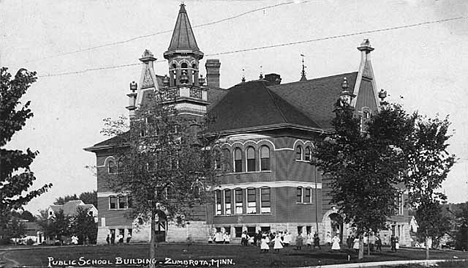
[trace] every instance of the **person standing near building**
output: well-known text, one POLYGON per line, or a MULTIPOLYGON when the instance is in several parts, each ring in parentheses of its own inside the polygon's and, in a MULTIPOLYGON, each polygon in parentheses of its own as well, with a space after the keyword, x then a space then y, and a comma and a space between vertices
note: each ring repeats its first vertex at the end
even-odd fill
POLYGON ((310 248, 312 247, 313 237, 311 233, 309 232, 307 234, 306 241, 306 245, 309 249, 310 248))
POLYGON ((340 250, 340 239, 336 234, 332 239, 332 248, 330 249, 335 250, 340 250))
POLYGON ((331 245, 332 239, 331 235, 329 231, 327 231, 325 238, 325 242, 327 245, 331 245))
POLYGON ((302 233, 298 233, 297 237, 296 238, 296 248, 297 250, 301 250, 303 245, 303 238, 302 233))
POLYGON ((273 240, 274 241, 274 245, 273 247, 276 253, 279 253, 279 250, 283 248, 281 237, 277 234, 273 240))
POLYGON ((106 241, 109 246, 110 243, 110 236, 111 235, 107 234, 106 241))
POLYGON ((396 239, 394 235, 392 233, 390 240, 391 246, 391 250, 392 252, 396 252, 396 239))
POLYGON ((290 245, 291 241, 291 235, 287 230, 286 233, 285 232, 283 243, 284 243, 284 247, 288 247, 290 245))
POLYGON ((354 242, 353 246, 353 250, 354 248, 357 254, 359 252, 360 244, 360 240, 358 236, 357 235, 354 239, 353 244, 354 242))
POLYGON ((375 240, 376 246, 376 251, 382 252, 381 251, 382 245, 382 241, 379 234, 377 234, 376 237, 376 242, 375 240))
POLYGON ((320 239, 317 233, 314 234, 314 237, 313 241, 314 239, 314 244, 313 248, 315 249, 317 246, 320 250, 321 248, 320 243, 320 239))
POLYGON ((261 239, 260 248, 261 248, 261 252, 268 252, 269 250, 269 242, 268 244, 269 240, 268 242, 267 237, 266 235, 263 235, 261 239))
POLYGON ((225 234, 224 232, 223 239, 224 237, 224 242, 225 244, 229 244, 230 242, 230 235, 227 231, 225 234))
POLYGON ((243 246, 247 246, 248 244, 248 240, 249 238, 246 231, 244 231, 241 236, 241 243, 243 246))

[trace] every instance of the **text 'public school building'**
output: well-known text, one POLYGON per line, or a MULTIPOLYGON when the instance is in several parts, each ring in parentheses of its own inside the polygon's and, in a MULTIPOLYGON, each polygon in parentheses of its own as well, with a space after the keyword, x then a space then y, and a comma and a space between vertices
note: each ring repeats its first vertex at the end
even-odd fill
MULTIPOLYGON (((198 46, 183 3, 180 8, 168 49, 163 55, 168 62, 168 77, 154 74, 153 64, 156 59, 147 49, 140 60, 143 67, 137 88, 129 94, 130 104, 127 108, 131 115, 146 102, 151 100, 150 96, 164 86, 176 91, 178 96, 175 104, 180 113, 192 116, 202 116, 207 113, 216 118, 210 130, 221 135, 216 149, 230 159, 229 170, 221 177, 219 186, 214 190, 214 203, 198 209, 185 226, 181 227, 161 219, 156 227, 159 241, 171 242, 186 241, 189 235, 192 240, 206 242, 215 231, 229 232, 234 244, 244 230, 253 235, 259 231, 283 232, 288 231, 294 236, 300 233, 317 232, 322 242, 329 236, 337 234, 343 238, 352 232, 330 200, 329 181, 309 162, 315 142, 324 138, 324 133, 331 130, 331 122, 335 103, 343 94, 352 95, 351 104, 363 120, 379 109, 378 93, 370 58, 373 49, 367 39, 357 48, 361 54, 361 60, 356 71, 307 80, 304 70, 298 82, 282 83, 279 74, 267 74, 254 81, 244 81, 227 89, 220 88, 220 61, 216 59, 206 59, 206 81, 200 74, 200 65, 204 55, 198 46)), ((97 162, 97 185, 99 220, 98 243, 106 243, 107 234, 130 236, 132 242, 149 241, 149 226, 137 227, 136 222, 126 217, 130 204, 130 197, 113 192, 107 185, 108 174, 116 173, 118 164, 113 149, 120 137, 114 137, 85 149, 96 154, 97 162)), ((409 245, 409 219, 402 196, 397 200, 399 208, 395 216, 389 219, 390 230, 380 232, 384 243, 393 234, 399 237, 401 245, 409 245)))

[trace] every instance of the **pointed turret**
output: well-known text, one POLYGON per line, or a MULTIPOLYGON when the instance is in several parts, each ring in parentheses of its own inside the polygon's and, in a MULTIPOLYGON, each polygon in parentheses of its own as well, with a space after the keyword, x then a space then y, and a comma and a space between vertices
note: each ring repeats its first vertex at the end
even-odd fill
POLYGON ((168 50, 164 54, 164 58, 169 59, 176 54, 192 54, 199 60, 203 58, 203 54, 198 47, 184 4, 181 4, 179 12, 174 29, 171 40, 168 50))
POLYGON ((164 54, 164 58, 168 59, 169 69, 170 86, 175 86, 190 85, 199 86, 199 60, 203 59, 203 54, 198 47, 184 4, 181 4, 170 43, 168 49, 164 54))

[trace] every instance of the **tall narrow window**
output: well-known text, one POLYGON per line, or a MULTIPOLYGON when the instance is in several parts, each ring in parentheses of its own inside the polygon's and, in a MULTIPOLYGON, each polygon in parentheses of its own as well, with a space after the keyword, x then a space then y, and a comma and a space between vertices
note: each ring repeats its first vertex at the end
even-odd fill
POLYGON ((223 164, 223 170, 227 172, 231 172, 232 171, 231 167, 232 163, 231 153, 229 149, 223 149, 223 160, 222 158, 223 164))
POLYGON ((305 194, 304 192, 304 198, 303 202, 306 203, 312 203, 311 200, 311 188, 305 188, 304 190, 305 194))
POLYGON ((256 170, 256 166, 255 149, 252 147, 248 147, 247 150, 247 171, 254 171, 256 170))
POLYGON ((256 205, 256 190, 254 189, 247 189, 247 202, 248 200, 247 207, 247 213, 250 214, 254 214, 257 212, 256 205))
POLYGON ((241 189, 236 189, 235 192, 235 200, 236 210, 236 214, 242 214, 243 212, 243 190, 241 189))
POLYGON ((119 196, 118 199, 119 200, 118 205, 119 205, 118 208, 120 209, 124 209, 128 208, 127 205, 127 200, 126 196, 119 196))
POLYGON ((236 148, 235 150, 234 157, 235 157, 234 166, 235 166, 234 169, 235 172, 242 172, 242 152, 240 148, 236 148))
POLYGON ((221 152, 219 150, 215 150, 214 153, 214 167, 216 170, 220 170, 221 168, 221 152))
POLYGON ((270 188, 261 188, 261 213, 271 213, 271 209, 270 194, 270 188))
POLYGON ((297 187, 297 192, 296 197, 297 195, 296 202, 298 203, 302 203, 303 201, 303 196, 302 187, 297 187))
POLYGON ((109 174, 113 174, 117 172, 117 167, 115 163, 115 161, 111 160, 108 163, 108 172, 109 174))
POLYGON ((302 160, 303 158, 303 149, 301 145, 298 145, 296 148, 296 158, 294 159, 298 160, 302 160))
POLYGON ((221 215, 222 210, 221 207, 221 192, 220 190, 216 190, 215 193, 215 201, 216 211, 216 215, 221 215))
POLYGON ((270 170, 270 151, 269 147, 264 145, 264 146, 261 147, 260 151, 261 165, 261 169, 262 171, 266 170, 270 170))
POLYGON ((231 191, 230 189, 226 189, 224 195, 225 193, 225 213, 226 215, 230 215, 232 213, 231 210, 231 191))
POLYGON ((114 196, 110 196, 109 199, 109 208, 112 209, 117 209, 117 198, 114 196))
POLYGON ((305 161, 310 161, 311 159, 311 150, 310 146, 307 146, 305 149, 305 161))

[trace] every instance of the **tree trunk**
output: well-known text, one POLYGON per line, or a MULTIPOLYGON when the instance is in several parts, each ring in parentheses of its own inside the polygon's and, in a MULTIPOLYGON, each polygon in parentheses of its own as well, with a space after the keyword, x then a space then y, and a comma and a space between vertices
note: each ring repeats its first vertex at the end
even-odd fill
POLYGON ((426 254, 426 260, 429 260, 429 242, 428 244, 429 240, 429 238, 427 235, 425 238, 426 254))
POLYGON ((150 263, 149 267, 151 268, 155 268, 156 267, 155 258, 156 249, 155 244, 155 212, 153 211, 151 211, 150 230, 150 254, 149 259, 151 260, 150 263))
POLYGON ((363 238, 361 235, 359 238, 359 248, 358 259, 360 259, 358 260, 363 259, 364 255, 364 247, 363 238))

